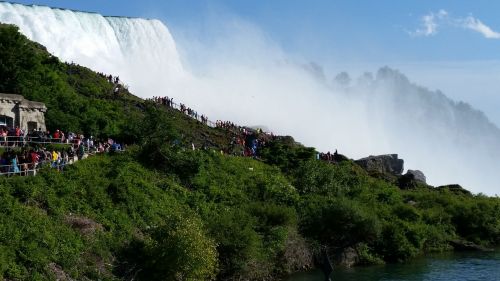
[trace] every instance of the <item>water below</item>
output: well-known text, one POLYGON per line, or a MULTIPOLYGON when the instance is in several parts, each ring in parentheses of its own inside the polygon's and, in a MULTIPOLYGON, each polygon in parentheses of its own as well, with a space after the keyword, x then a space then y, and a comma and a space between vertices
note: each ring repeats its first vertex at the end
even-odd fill
MULTIPOLYGON (((414 260, 410 263, 404 264, 394 264, 378 266, 362 267, 358 267, 350 269, 345 269, 335 268, 334 272, 331 277, 331 281, 398 281, 402 280, 407 281, 464 281, 500 281, 500 251, 488 253, 454 253, 434 255, 414 260)), ((324 281, 324 277, 322 273, 318 271, 296 274, 290 277, 287 281, 324 281)))

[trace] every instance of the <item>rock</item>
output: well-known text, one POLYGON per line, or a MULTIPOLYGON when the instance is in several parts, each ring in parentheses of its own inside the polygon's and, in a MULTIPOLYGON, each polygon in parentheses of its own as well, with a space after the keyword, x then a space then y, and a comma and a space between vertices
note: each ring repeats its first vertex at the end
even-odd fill
POLYGON ((426 178, 423 172, 422 172, 418 170, 408 170, 406 174, 404 175, 408 175, 408 176, 413 178, 414 180, 422 183, 426 183, 426 178))
POLYGON ((289 232, 287 238, 285 242, 285 249, 281 257, 282 261, 281 264, 286 273, 290 273, 302 270, 305 270, 313 268, 314 262, 314 256, 309 244, 307 242, 298 232, 293 230, 289 232))
POLYGON ((334 153, 333 158, 334 162, 338 163, 346 161, 349 161, 349 158, 341 154, 337 154, 339 153, 335 154, 334 153))
POLYGON ((397 154, 391 154, 389 155, 371 156, 354 161, 363 168, 370 173, 387 174, 398 176, 402 174, 404 167, 404 159, 399 159, 397 154))
POLYGON ((62 267, 54 263, 50 263, 48 266, 49 271, 54 275, 56 281, 74 281, 67 273, 63 271, 62 267))
POLYGON ((356 250, 352 247, 349 247, 345 249, 340 253, 335 256, 335 264, 336 264, 343 267, 349 268, 354 266, 359 263, 359 256, 356 250))
POLYGON ((78 216, 70 214, 70 215, 65 216, 64 221, 64 222, 70 226, 74 229, 78 231, 83 235, 88 236, 93 234, 98 231, 102 231, 104 227, 100 224, 88 218, 82 216, 78 216))
POLYGON ((461 194, 471 196, 472 194, 471 192, 465 189, 459 185, 457 184, 449 184, 451 185, 446 185, 437 187, 437 189, 443 190, 441 189, 447 189, 452 192, 456 194, 461 194))
POLYGON ((423 184, 426 185, 426 178, 422 171, 416 170, 408 170, 408 172, 404 175, 400 176, 397 181, 397 185, 402 189, 413 189, 418 187, 418 186, 423 184))
POLYGON ((453 246, 454 249, 458 251, 476 251, 489 252, 494 251, 493 249, 487 248, 469 241, 461 240, 452 240, 448 242, 451 244, 449 245, 453 246))
POLYGON ((406 203, 411 206, 415 206, 419 204, 418 203, 412 200, 411 200, 407 202, 406 203))

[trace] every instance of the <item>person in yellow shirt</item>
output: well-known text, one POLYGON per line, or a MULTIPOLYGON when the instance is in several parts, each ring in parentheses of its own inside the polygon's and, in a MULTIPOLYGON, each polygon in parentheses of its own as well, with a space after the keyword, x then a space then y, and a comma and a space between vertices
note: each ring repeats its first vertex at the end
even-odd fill
POLYGON ((54 149, 52 152, 52 165, 50 165, 54 168, 58 167, 57 166, 57 162, 59 157, 59 155, 54 149))

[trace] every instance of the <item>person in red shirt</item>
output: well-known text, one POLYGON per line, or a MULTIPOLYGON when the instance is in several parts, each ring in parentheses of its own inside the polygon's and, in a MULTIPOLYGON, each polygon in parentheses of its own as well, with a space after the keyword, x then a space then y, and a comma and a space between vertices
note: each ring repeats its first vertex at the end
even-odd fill
POLYGON ((58 129, 54 132, 53 137, 56 142, 59 141, 60 137, 60 132, 58 129))
POLYGON ((19 142, 20 140, 21 142, 20 136, 21 138, 21 130, 17 125, 15 129, 15 134, 16 138, 15 139, 15 145, 17 146, 19 142))
POLYGON ((39 156, 37 152, 36 154, 36 152, 32 150, 30 154, 32 167, 34 169, 36 169, 39 161, 39 156))

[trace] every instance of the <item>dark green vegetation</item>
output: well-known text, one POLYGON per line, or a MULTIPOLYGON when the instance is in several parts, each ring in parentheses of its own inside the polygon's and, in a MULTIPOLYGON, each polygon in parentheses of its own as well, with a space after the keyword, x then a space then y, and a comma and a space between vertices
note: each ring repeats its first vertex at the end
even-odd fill
POLYGON ((262 160, 220 155, 219 150, 228 148, 232 133, 221 129, 211 129, 173 110, 159 108, 124 91, 115 96, 109 83, 88 69, 63 63, 18 33, 15 27, 1 25, 0 30, 0 92, 24 94, 29 99, 45 102, 48 106, 47 121, 50 129, 62 128, 85 133, 118 138, 132 144, 126 153, 97 156, 77 163, 61 173, 48 169, 35 177, 0 178, 0 276, 8 280, 50 280, 69 276, 78 280, 259 280, 275 278, 313 265, 313 257, 323 245, 333 253, 340 253, 350 247, 357 252, 361 264, 407 261, 421 253, 451 250, 450 240, 465 240, 486 246, 498 245, 500 241, 500 200, 479 195, 475 196, 450 189, 435 189, 424 186, 402 191, 390 182, 372 177, 350 160, 334 165, 315 160, 315 150, 296 144, 291 137, 276 138, 262 152, 262 160), (185 149, 192 144, 211 148, 205 151, 185 149))

